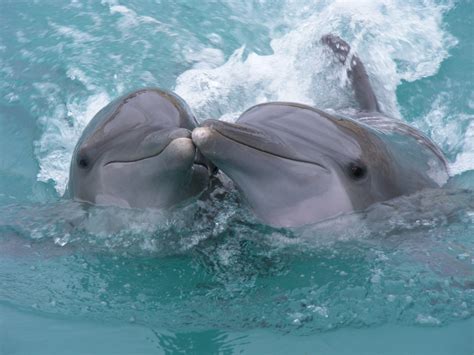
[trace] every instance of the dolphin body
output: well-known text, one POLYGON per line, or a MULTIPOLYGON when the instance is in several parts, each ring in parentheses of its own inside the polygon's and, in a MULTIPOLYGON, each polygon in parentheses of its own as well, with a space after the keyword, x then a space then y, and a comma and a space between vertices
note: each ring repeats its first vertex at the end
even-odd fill
POLYGON ((96 114, 84 131, 75 148, 71 162, 68 186, 66 194, 73 199, 94 204, 138 208, 165 208, 170 207, 198 194, 208 186, 212 165, 197 153, 191 138, 191 131, 196 127, 197 122, 186 104, 180 97, 173 93, 157 89, 142 89, 119 98, 113 101, 96 114))
MULTIPOLYGON (((192 138, 201 153, 232 179, 257 217, 269 225, 292 227, 313 223, 352 211, 362 210, 376 202, 415 192, 422 189, 442 186, 448 179, 447 165, 442 153, 430 140, 417 130, 399 120, 387 117, 381 112, 364 67, 358 56, 352 55, 347 71, 361 110, 353 117, 330 113, 302 104, 283 102, 268 103, 255 106, 244 112, 234 124, 215 120, 206 120, 202 126, 193 131, 192 138)), ((337 36, 327 35, 321 40, 333 50, 340 61, 345 63, 350 51, 349 45, 337 36)))

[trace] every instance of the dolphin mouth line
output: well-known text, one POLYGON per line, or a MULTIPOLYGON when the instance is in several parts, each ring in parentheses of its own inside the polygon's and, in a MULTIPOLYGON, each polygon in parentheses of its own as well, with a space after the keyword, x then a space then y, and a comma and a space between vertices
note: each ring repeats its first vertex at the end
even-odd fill
MULTIPOLYGON (((133 163, 138 162, 155 157, 161 154, 169 145, 172 141, 170 141, 167 145, 163 147, 160 151, 154 154, 133 160, 115 160, 107 162, 107 163, 103 165, 106 166, 110 164, 123 163, 133 163)), ((207 169, 209 168, 206 164, 199 162, 195 161, 194 160, 193 165, 205 167, 203 168, 207 169)))
POLYGON ((290 160, 295 162, 309 164, 317 166, 323 169, 327 172, 331 171, 328 169, 323 165, 319 163, 313 161, 302 159, 286 156, 279 154, 274 153, 267 150, 255 147, 244 143, 238 140, 227 135, 221 131, 217 128, 213 127, 209 127, 224 137, 236 143, 247 147, 266 154, 283 159, 290 160))
POLYGON ((141 158, 130 160, 116 160, 110 161, 104 164, 104 166, 111 165, 109 164, 124 163, 133 163, 138 162, 155 157, 159 155, 170 145, 173 140, 169 140, 171 141, 162 148, 162 149, 155 153, 141 158))
POLYGON ((116 160, 107 162, 107 163, 103 165, 106 166, 113 164, 124 163, 134 163, 149 159, 155 157, 159 155, 163 151, 160 151, 160 152, 153 155, 148 156, 134 160, 116 160))
POLYGON ((206 168, 204 169, 209 169, 209 167, 203 163, 194 161, 193 164, 195 166, 200 166, 206 168))

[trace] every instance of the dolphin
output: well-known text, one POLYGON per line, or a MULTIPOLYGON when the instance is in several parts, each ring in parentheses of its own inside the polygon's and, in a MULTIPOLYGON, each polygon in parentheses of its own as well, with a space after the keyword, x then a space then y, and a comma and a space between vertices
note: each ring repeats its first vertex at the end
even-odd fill
MULTIPOLYGON (((360 108, 354 116, 325 111, 302 104, 286 102, 274 102, 257 105, 247 110, 233 124, 212 119, 206 121, 192 132, 193 141, 201 153, 232 179, 255 215, 263 222, 274 226, 293 227, 315 223, 345 213, 362 210, 375 203, 427 188, 440 187, 447 181, 448 175, 446 160, 439 148, 419 131, 397 119, 386 116, 380 109, 363 64, 356 55, 352 55, 347 71, 360 108)), ((322 40, 334 51, 341 62, 345 63, 350 52, 350 46, 336 35, 326 35, 322 40)))
POLYGON ((165 208, 173 206, 193 196, 197 195, 207 187, 213 170, 213 166, 197 153, 191 138, 191 132, 197 125, 196 120, 185 102, 174 93, 158 89, 143 89, 128 94, 113 101, 99 111, 86 127, 75 148, 71 161, 68 185, 66 195, 76 200, 101 205, 111 205, 134 208, 165 208))

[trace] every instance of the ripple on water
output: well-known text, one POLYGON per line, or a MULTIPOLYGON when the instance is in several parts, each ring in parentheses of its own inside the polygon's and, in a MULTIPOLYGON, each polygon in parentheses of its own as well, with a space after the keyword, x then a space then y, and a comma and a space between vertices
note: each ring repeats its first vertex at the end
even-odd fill
POLYGON ((472 290, 472 225, 464 222, 474 211, 473 192, 433 190, 374 206, 366 212, 353 214, 312 226, 292 230, 272 228, 254 222, 231 196, 226 201, 213 200, 208 204, 196 203, 171 213, 160 214, 155 211, 135 211, 112 208, 87 208, 74 202, 64 202, 58 206, 11 206, 1 214, 2 248, 0 279, 6 286, 0 292, 0 300, 20 308, 88 319, 129 320, 152 327, 195 330, 216 327, 235 329, 264 327, 302 333, 352 326, 370 326, 389 322, 429 326, 444 324, 471 316, 474 297, 472 290))

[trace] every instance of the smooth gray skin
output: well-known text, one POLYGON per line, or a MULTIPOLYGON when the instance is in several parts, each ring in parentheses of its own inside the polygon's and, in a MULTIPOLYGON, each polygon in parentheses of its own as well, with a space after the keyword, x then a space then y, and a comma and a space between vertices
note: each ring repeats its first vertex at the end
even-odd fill
MULTIPOLYGON (((331 114, 308 106, 294 103, 278 102, 257 105, 244 112, 234 124, 213 120, 205 121, 201 127, 194 130, 192 136, 194 142, 202 153, 233 180, 258 218, 270 225, 292 227, 313 223, 344 213, 363 209, 378 201, 382 201, 425 188, 440 186, 446 182, 448 176, 444 157, 438 148, 418 131, 398 120, 386 117, 381 113, 362 64, 358 58, 353 56, 349 74, 362 112, 354 118, 331 114)), ((351 48, 338 37, 322 38, 335 51, 345 45, 346 55, 351 48), (338 46, 334 45, 335 40, 340 41, 338 46)))
POLYGON ((67 194, 75 200, 102 205, 113 205, 136 208, 167 208, 198 194, 208 186, 211 167, 196 153, 196 149, 191 139, 191 132, 198 124, 184 101, 175 94, 157 89, 143 89, 124 96, 112 102, 98 112, 85 129, 74 151, 70 167, 70 173, 67 194))

